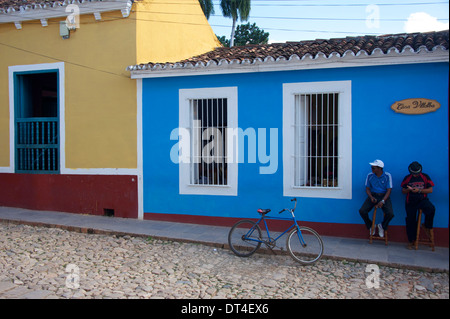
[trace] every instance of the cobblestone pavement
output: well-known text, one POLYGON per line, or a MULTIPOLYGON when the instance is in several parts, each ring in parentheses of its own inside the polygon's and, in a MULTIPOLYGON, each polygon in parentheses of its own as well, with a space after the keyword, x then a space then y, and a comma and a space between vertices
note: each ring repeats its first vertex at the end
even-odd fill
POLYGON ((26 298, 47 299, 84 298, 88 299, 105 298, 283 298, 414 298, 449 299, 449 273, 435 273, 350 262, 343 260, 323 259, 313 266, 303 266, 295 262, 288 256, 256 254, 248 258, 239 258, 227 250, 204 245, 157 240, 151 238, 87 234, 71 232, 57 228, 48 228, 0 223, 0 298, 26 298))

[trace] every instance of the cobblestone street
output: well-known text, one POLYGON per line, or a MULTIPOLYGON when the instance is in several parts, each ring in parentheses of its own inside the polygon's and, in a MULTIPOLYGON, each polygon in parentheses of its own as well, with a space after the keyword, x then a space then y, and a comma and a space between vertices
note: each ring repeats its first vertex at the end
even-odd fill
POLYGON ((340 260, 323 259, 313 266, 303 266, 296 263, 288 256, 256 254, 249 258, 237 258, 231 251, 204 245, 157 240, 140 237, 85 234, 54 228, 46 228, 0 223, 0 298, 84 298, 88 299, 105 298, 272 298, 286 299, 301 298, 413 298, 449 299, 449 273, 436 273, 371 265, 340 260), (375 266, 376 272, 370 271, 375 266))

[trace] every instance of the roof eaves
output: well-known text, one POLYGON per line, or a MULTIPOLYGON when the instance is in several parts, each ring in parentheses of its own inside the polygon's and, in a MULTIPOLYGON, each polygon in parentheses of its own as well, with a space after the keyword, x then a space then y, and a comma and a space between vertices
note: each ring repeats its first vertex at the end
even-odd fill
POLYGON ((106 1, 98 0, 49 0, 22 1, 18 0, 0 0, 0 23, 18 23, 26 21, 65 17, 73 13, 82 15, 85 14, 92 14, 120 10, 124 18, 129 16, 132 4, 136 0, 110 0, 106 1), (70 5, 76 6, 76 8, 69 8, 70 5))
POLYGON ((264 45, 227 48, 222 47, 195 57, 174 63, 150 63, 128 66, 127 70, 132 72, 134 78, 141 77, 140 73, 149 76, 151 72, 158 73, 154 76, 163 76, 164 71, 173 75, 177 72, 198 74, 202 72, 221 72, 221 73, 246 71, 250 68, 254 70, 274 70, 280 68, 312 68, 314 63, 316 67, 337 67, 351 64, 353 66, 370 63, 371 65, 381 62, 380 58, 384 58, 383 63, 411 63, 448 61, 448 30, 440 32, 374 36, 350 37, 338 39, 306 41, 264 45))

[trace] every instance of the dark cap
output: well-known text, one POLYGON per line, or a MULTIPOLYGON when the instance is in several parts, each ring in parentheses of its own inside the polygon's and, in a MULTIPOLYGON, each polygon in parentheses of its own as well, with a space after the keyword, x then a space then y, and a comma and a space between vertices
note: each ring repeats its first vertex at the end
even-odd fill
POLYGON ((409 165, 408 169, 411 174, 417 174, 421 173, 422 169, 422 165, 416 161, 414 161, 409 165))

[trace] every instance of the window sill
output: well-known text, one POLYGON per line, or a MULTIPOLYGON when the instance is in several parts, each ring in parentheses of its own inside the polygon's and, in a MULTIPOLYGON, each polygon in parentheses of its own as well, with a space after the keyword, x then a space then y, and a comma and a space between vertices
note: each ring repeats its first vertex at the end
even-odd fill
POLYGON ((229 185, 216 185, 200 184, 189 184, 186 186, 191 187, 196 187, 213 188, 231 188, 231 186, 229 185))
POLYGON ((237 196, 237 187, 229 185, 206 185, 198 184, 200 185, 192 184, 184 184, 186 185, 181 185, 179 190, 180 194, 193 195, 208 195, 229 196, 237 196))
POLYGON ((320 198, 325 198, 346 199, 351 199, 351 189, 343 187, 323 187, 319 186, 311 187, 306 187, 292 186, 284 189, 283 195, 287 197, 291 197, 320 198))

